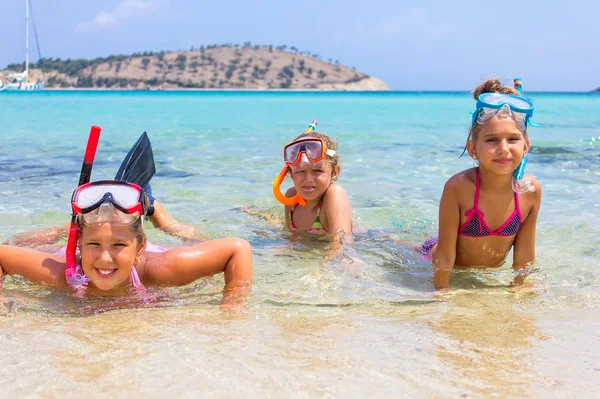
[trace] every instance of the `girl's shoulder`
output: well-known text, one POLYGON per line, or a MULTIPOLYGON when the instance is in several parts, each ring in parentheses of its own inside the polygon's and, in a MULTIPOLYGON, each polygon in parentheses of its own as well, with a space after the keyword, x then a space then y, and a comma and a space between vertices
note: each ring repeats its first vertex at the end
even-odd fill
POLYGON ((340 200, 347 200, 347 195, 345 191, 340 185, 336 184, 332 184, 327 190, 325 194, 322 199, 323 203, 327 203, 334 202, 334 203, 340 200))
POLYGON ((177 256, 181 249, 186 247, 179 247, 175 248, 170 248, 163 251, 146 251, 144 255, 144 260, 140 262, 135 266, 140 277, 140 278, 144 284, 160 282, 161 278, 160 276, 177 261, 177 256))
POLYGON ((456 174, 449 178, 445 184, 444 190, 463 190, 467 187, 475 187, 476 183, 477 169, 476 167, 474 168, 466 169, 456 174))

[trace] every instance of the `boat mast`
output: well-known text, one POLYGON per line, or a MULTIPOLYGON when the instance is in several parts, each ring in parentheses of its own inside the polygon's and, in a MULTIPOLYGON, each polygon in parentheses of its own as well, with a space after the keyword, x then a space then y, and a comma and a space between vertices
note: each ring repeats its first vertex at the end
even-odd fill
POLYGON ((29 38, 28 29, 29 9, 29 1, 25 0, 26 6, 26 63, 25 74, 25 78, 28 78, 28 66, 29 62, 28 51, 29 38))

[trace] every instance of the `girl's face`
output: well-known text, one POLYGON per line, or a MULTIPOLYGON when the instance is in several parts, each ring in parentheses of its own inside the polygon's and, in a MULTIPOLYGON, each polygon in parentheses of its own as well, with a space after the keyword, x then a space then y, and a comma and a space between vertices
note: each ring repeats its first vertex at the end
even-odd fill
POLYGON ((519 164, 529 149, 529 141, 517 127, 512 118, 494 116, 488 123, 484 124, 477 135, 476 140, 470 140, 467 145, 468 151, 472 158, 478 160, 480 166, 485 170, 490 173, 499 175, 512 174, 519 164))
POLYGON ((135 235, 127 225, 120 225, 105 223, 96 226, 83 226, 79 246, 83 271, 95 286, 103 291, 128 285, 130 281, 130 274, 133 267, 139 261, 145 250, 145 243, 139 243, 135 235))
POLYGON ((306 200, 313 200, 318 199, 324 194, 331 184, 338 177, 340 169, 339 165, 332 167, 331 163, 325 160, 318 163, 308 162, 303 162, 297 166, 291 168, 291 173, 295 188, 300 195, 306 200))

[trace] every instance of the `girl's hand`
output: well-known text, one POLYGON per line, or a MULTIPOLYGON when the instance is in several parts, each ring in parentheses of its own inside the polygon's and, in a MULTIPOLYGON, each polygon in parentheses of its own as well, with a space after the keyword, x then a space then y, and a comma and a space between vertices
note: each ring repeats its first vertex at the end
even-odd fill
POLYGON ((223 297, 221 303, 222 310, 227 313, 240 313, 246 306, 246 300, 251 290, 251 281, 237 281, 229 284, 223 289, 223 297))
POLYGON ((341 265, 346 273, 351 276, 355 278, 360 278, 362 275, 362 267, 365 263, 361 258, 360 260, 359 254, 353 248, 349 247, 341 247, 334 249, 330 249, 325 258, 325 259, 333 264, 341 265))

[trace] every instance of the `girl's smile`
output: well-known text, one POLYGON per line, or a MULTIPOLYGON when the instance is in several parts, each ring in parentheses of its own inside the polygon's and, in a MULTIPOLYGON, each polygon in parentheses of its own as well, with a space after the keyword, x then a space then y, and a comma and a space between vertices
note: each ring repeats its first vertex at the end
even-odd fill
POLYGON ((487 171, 499 174, 511 174, 516 169, 526 153, 529 147, 529 140, 527 140, 511 118, 498 118, 496 115, 483 125, 478 135, 477 140, 471 141, 469 152, 479 163, 482 168, 487 171))
POLYGON ((103 291, 124 286, 130 283, 131 270, 141 255, 141 247, 137 241, 134 233, 130 231, 129 226, 104 223, 98 226, 86 226, 83 230, 80 245, 83 271, 95 286, 103 291))

